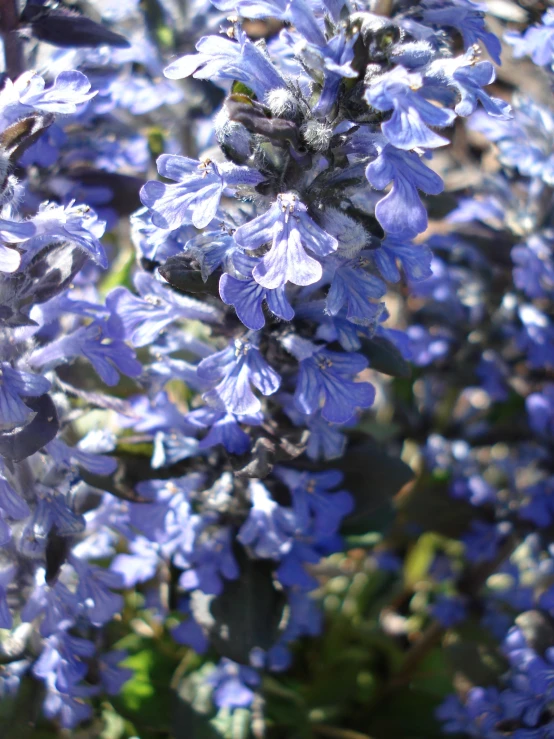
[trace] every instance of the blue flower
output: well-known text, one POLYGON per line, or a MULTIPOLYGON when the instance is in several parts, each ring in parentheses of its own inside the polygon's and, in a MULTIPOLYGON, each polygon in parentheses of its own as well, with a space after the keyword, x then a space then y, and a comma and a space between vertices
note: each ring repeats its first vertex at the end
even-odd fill
POLYGON ((219 10, 238 13, 245 18, 262 18, 273 17, 291 23, 302 36, 309 42, 318 46, 325 46, 325 37, 315 17, 312 3, 302 0, 215 0, 214 4, 219 10))
POLYGON ((134 588, 137 584, 142 583, 151 579, 155 576, 160 560, 159 547, 144 537, 138 536, 129 544, 129 554, 122 553, 115 556, 111 563, 110 570, 122 577, 123 583, 125 588, 134 588))
POLYGON ((31 114, 33 110, 63 114, 75 114, 79 107, 97 95, 96 91, 90 92, 91 85, 85 75, 75 70, 61 72, 55 79, 51 87, 45 89, 45 80, 33 71, 26 72, 18 77, 14 82, 7 80, 0 94, 0 107, 2 124, 6 125, 31 114))
POLYGON ((187 254, 195 258, 199 263, 203 280, 206 281, 210 275, 222 264, 225 271, 232 271, 233 265, 233 256, 237 252, 238 248, 233 235, 232 235, 223 227, 218 231, 208 231, 194 237, 187 241, 185 245, 185 250, 187 254))
POLYGON ((275 476, 287 485, 291 493, 297 525, 300 531, 305 532, 312 530, 322 536, 328 536, 336 533, 340 526, 342 519, 352 511, 354 507, 353 497, 346 491, 329 492, 341 484, 343 476, 341 472, 333 470, 318 473, 300 472, 279 466, 274 469, 275 476))
POLYGON ((208 648, 209 644, 208 640, 203 631, 201 626, 194 620, 189 603, 180 603, 179 610, 189 616, 177 626, 171 630, 172 638, 180 644, 185 644, 193 649, 200 654, 204 653, 208 648))
POLYGON ((202 396, 206 403, 216 409, 239 415, 254 415, 260 411, 262 405, 251 390, 251 383, 264 395, 270 395, 276 392, 280 385, 280 377, 265 360, 254 342, 248 339, 242 340, 237 339, 228 348, 205 359, 199 363, 197 371, 199 378, 210 383, 218 382, 214 388, 202 396))
POLYGON ((514 47, 513 54, 516 59, 526 55, 530 56, 535 64, 542 66, 552 65, 554 58, 554 11, 550 9, 542 16, 542 25, 534 25, 527 29, 521 37, 516 31, 507 32, 504 36, 505 40, 514 47))
POLYGON ((515 266, 513 270, 514 284, 530 298, 550 298, 554 293, 554 263, 552 259, 552 234, 548 233, 532 234, 526 242, 515 246, 510 253, 515 266))
POLYGON ((221 311, 187 296, 179 295, 147 273, 139 273, 135 276, 134 284, 141 297, 137 297, 124 287, 117 287, 106 296, 106 306, 111 313, 108 323, 109 332, 116 338, 130 341, 134 346, 139 347, 152 343, 167 326, 178 320, 198 320, 208 322, 216 322, 221 320, 221 311))
MULTIPOLYGON (((266 92, 272 89, 286 87, 285 82, 278 71, 265 55, 246 36, 241 30, 237 27, 238 42, 219 36, 206 36, 200 39, 196 45, 198 53, 184 56, 169 65, 164 71, 164 75, 171 79, 180 79, 191 75, 197 79, 222 80, 237 80, 243 82, 251 88, 259 98, 263 98, 266 92)), ((234 2, 232 11, 236 12, 234 2)))
POLYGON ((61 630, 66 630, 74 624, 78 616, 80 603, 76 594, 72 592, 58 579, 52 587, 46 584, 39 585, 34 589, 21 612, 21 619, 25 622, 31 622, 42 616, 40 628, 40 633, 43 637, 47 637, 61 630))
POLYGON ((449 628, 458 624, 466 618, 467 614, 466 604, 463 598, 456 596, 450 596, 440 595, 431 608, 431 613, 439 622, 444 628, 449 628))
MULTIPOLYGON (((29 221, 21 222, 0 218, 0 238, 10 244, 21 242, 31 237, 35 232, 35 226, 29 221)), ((21 257, 18 251, 12 248, 9 248, 4 244, 0 242, 0 272, 9 273, 15 272, 18 268, 21 262, 21 257)))
POLYGON ((554 436, 554 384, 550 383, 546 383, 540 392, 532 393, 526 398, 525 403, 531 427, 535 433, 541 436, 549 437, 554 436))
POLYGON ((431 268, 432 254, 429 248, 423 245, 412 244, 407 238, 397 235, 389 236, 381 243, 381 247, 372 252, 372 257, 381 275, 386 281, 396 283, 402 278, 396 262, 401 264, 408 279, 412 282, 422 281, 431 276, 432 272, 431 268))
POLYGON ((426 0, 422 5, 422 17, 425 23, 440 26, 453 27, 460 33, 466 50, 482 40, 487 50, 495 62, 500 65, 501 44, 498 38, 492 33, 485 30, 484 15, 480 7, 469 0, 448 0, 444 2, 440 0, 426 0))
POLYGON ((297 521, 292 511, 277 504, 271 497, 266 487, 260 481, 250 481, 248 488, 252 505, 247 518, 239 532, 237 538, 242 544, 251 548, 257 557, 279 560, 289 551, 292 545, 292 536, 297 525, 297 521))
POLYGON ((271 248, 253 270, 253 277, 263 288, 274 289, 281 287, 289 281, 296 285, 309 285, 319 281, 322 275, 322 266, 318 261, 307 254, 304 249, 308 249, 318 256, 323 257, 337 249, 338 242, 317 225, 308 214, 306 206, 300 202, 294 193, 279 194, 276 202, 262 215, 239 227, 235 233, 236 243, 244 249, 255 250, 271 242, 271 248))
POLYGON ((265 324, 265 319, 262 307, 264 300, 270 311, 278 317, 290 322, 294 317, 294 311, 287 299, 284 285, 274 289, 266 289, 252 278, 238 279, 228 274, 223 274, 220 279, 219 290, 221 299, 225 304, 234 306, 238 317, 245 326, 252 330, 260 330, 265 324))
POLYGON ((71 469, 74 465, 79 466, 93 473, 100 475, 108 475, 113 473, 117 467, 117 460, 114 458, 80 449, 79 447, 70 447, 60 440, 56 439, 47 444, 45 448, 58 467, 71 469))
POLYGON ((50 382, 41 376, 21 371, 12 367, 6 362, 0 362, 0 431, 7 431, 19 426, 23 426, 31 421, 35 414, 25 403, 23 398, 40 396, 47 392, 50 387, 50 382))
POLYGON ((461 95, 461 100, 455 107, 455 112, 461 116, 470 116, 476 109, 479 101, 489 116, 507 119, 511 117, 511 105, 498 98, 491 97, 481 89, 495 80, 495 72, 491 63, 487 61, 477 63, 459 66, 452 74, 452 80, 461 95))
POLYGON ((56 239, 67 240, 83 249, 89 257, 105 270, 109 266, 103 246, 98 239, 104 234, 106 223, 100 220, 97 215, 89 206, 77 205, 72 201, 66 207, 53 203, 42 203, 32 221, 35 228, 35 235, 24 245, 30 257, 34 250, 56 239))
POLYGON ((107 694, 116 696, 120 694, 123 684, 133 677, 134 672, 129 668, 119 666, 128 656, 126 652, 122 650, 114 650, 100 655, 98 665, 100 678, 103 686, 107 694))
POLYGON ((112 592, 112 588, 123 588, 123 578, 119 573, 100 567, 91 565, 75 556, 71 556, 69 561, 77 573, 79 580, 77 591, 80 600, 90 622, 96 626, 101 626, 110 621, 116 613, 120 613, 123 607, 123 597, 112 592))
POLYGON ((522 328, 516 336, 517 346, 526 354, 528 363, 534 368, 541 368, 554 366, 554 327, 546 314, 531 304, 524 304, 519 307, 518 311, 522 324, 522 328))
POLYGON ((0 628, 5 629, 11 629, 12 627, 13 619, 8 606, 7 597, 7 589, 12 580, 16 570, 16 566, 9 566, 0 570, 0 628))
POLYGON ((423 78, 417 73, 411 73, 399 66, 381 76, 367 90, 365 96, 368 103, 379 111, 393 111, 391 118, 380 125, 388 141, 399 149, 408 150, 418 147, 434 148, 446 145, 448 140, 432 131, 429 126, 442 127, 451 125, 457 116, 453 111, 435 106, 423 98, 417 91, 423 87, 423 78))
POLYGON ((143 204, 152 210, 152 221, 156 226, 166 229, 175 229, 184 224, 192 223, 196 228, 205 228, 216 216, 222 194, 233 194, 240 186, 253 186, 263 181, 264 177, 258 171, 245 167, 239 167, 230 163, 216 164, 208 159, 201 161, 175 155, 164 154, 158 158, 157 163, 159 174, 178 183, 174 185, 167 185, 158 181, 149 181, 142 188, 140 194, 143 204))
POLYGON ((19 520, 26 518, 30 513, 29 507, 25 500, 18 495, 6 478, 2 463, 0 457, 0 546, 6 544, 11 538, 11 530, 5 518, 19 520))
POLYGON ((186 419, 191 425, 203 429, 209 428, 208 434, 199 442, 198 449, 208 449, 221 444, 229 453, 238 455, 246 453, 250 449, 251 443, 250 436, 242 430, 239 424, 252 425, 260 425, 263 419, 262 414, 241 416, 223 411, 219 411, 209 407, 203 407, 195 410, 186 415, 186 419))
POLYGON ((192 548, 187 551, 181 548, 174 558, 175 565, 185 570, 179 578, 180 585, 187 590, 201 589, 205 594, 218 595, 223 591, 223 579, 236 579, 241 574, 232 550, 233 531, 228 527, 219 526, 214 528, 210 526, 211 522, 209 518, 203 519, 197 518, 197 528, 192 548))
POLYGON ((335 264, 331 284, 324 308, 329 315, 336 316, 345 304, 347 309, 346 316, 347 320, 356 324, 373 326, 384 307, 382 303, 373 303, 372 301, 383 296, 386 291, 386 286, 380 279, 364 269, 370 264, 370 260, 366 257, 367 252, 361 252, 359 256, 354 259, 345 261, 341 264, 335 264))
POLYGON ((238 664, 224 657, 205 681, 213 687, 213 701, 217 707, 231 709, 248 707, 254 699, 254 691, 260 683, 260 678, 257 672, 252 668, 238 664))
POLYGON ((308 356, 300 361, 298 378, 294 398, 297 408, 308 415, 320 410, 324 419, 332 423, 346 423, 354 416, 358 408, 368 408, 374 403, 375 389, 367 382, 355 382, 351 379, 367 367, 368 362, 362 355, 353 353, 341 353, 314 347, 313 352, 308 356))
POLYGON ((417 234, 427 229, 427 212, 418 194, 418 189, 428 194, 437 195, 442 192, 444 185, 441 177, 424 165, 419 156, 413 152, 403 151, 387 144, 376 159, 366 167, 366 176, 371 185, 381 191, 392 181, 392 187, 389 193, 376 204, 375 215, 385 230, 390 233, 412 232, 417 234))
POLYGON ((45 347, 34 352, 29 360, 32 365, 53 367, 75 358, 83 356, 89 360, 100 377, 108 386, 115 386, 119 381, 120 373, 132 377, 137 377, 142 372, 142 367, 136 358, 135 352, 120 339, 112 339, 106 334, 104 325, 98 322, 94 322, 87 326, 79 328, 71 334, 63 335, 58 339, 45 347))

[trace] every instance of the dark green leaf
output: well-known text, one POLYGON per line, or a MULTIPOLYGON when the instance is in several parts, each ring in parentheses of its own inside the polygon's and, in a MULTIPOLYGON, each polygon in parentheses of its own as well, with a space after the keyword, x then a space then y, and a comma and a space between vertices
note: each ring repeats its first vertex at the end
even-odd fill
POLYGON ((361 534, 379 530, 390 522, 392 515, 391 499, 402 487, 413 479, 413 473, 410 467, 399 458, 390 456, 385 449, 369 438, 364 441, 352 444, 343 458, 331 466, 342 471, 344 475, 343 487, 351 493, 355 500, 355 510, 345 520, 342 530, 343 534, 361 534))
POLYGON ((185 257, 177 255, 166 260, 165 264, 158 269, 163 278, 175 289, 181 292, 189 294, 201 294, 205 293, 218 296, 219 274, 213 274, 209 276, 206 282, 204 282, 200 270, 192 269, 190 265, 190 261, 185 257))
POLYGON ((241 573, 238 579, 226 582, 223 593, 212 600, 210 610, 215 622, 210 627, 210 635, 213 646, 222 655, 242 664, 249 664, 250 651, 256 647, 266 650, 272 647, 278 638, 280 624, 286 600, 283 592, 276 589, 273 579, 272 564, 266 561, 249 559, 243 550, 236 549, 241 573))
POLYGON ((362 339, 361 353, 369 360, 371 368, 375 370, 391 376, 407 379, 411 376, 411 368, 409 364, 392 342, 382 337, 375 337, 371 339, 362 339))

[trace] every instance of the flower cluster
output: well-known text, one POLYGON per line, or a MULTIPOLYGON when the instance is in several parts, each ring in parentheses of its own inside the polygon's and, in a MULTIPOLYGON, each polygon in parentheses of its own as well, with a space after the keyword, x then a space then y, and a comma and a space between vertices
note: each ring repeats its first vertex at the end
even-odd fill
MULTIPOLYGON (((418 381, 421 417, 434 412, 447 392, 441 373, 457 350, 466 364, 480 355, 477 385, 462 393, 455 420, 465 433, 426 435, 425 454, 429 469, 450 476, 452 495, 488 512, 465 535, 469 561, 493 562, 520 520, 544 526, 554 518, 543 442, 553 435, 554 386, 514 375, 522 356, 536 374, 554 363, 554 332, 545 306, 554 278, 550 257, 551 113, 522 99, 511 105, 490 93, 501 43, 486 27, 482 11, 471 0, 425 0, 417 4, 394 2, 386 16, 349 2, 214 0, 214 6, 183 10, 161 2, 163 21, 152 31, 138 3, 99 4, 102 24, 66 6, 28 2, 15 28, 5 18, 6 74, 0 101, 0 626, 10 630, 0 647, 0 694, 13 694, 29 675, 45 684, 44 714, 69 730, 93 716, 97 696, 117 695, 132 673, 112 634, 132 590, 178 643, 220 660, 203 679, 222 721, 236 710, 256 707, 264 672, 288 669, 292 641, 321 633, 322 619, 313 599, 321 558, 345 550, 345 532, 359 533, 372 480, 355 479, 353 458, 366 450, 360 418, 389 390, 383 375, 404 376, 409 362, 428 370, 418 381), (490 181, 483 199, 462 201, 449 217, 450 224, 479 222, 489 234, 512 222, 522 229, 512 247, 514 289, 492 308, 497 263, 453 230, 421 241, 430 224, 428 197, 442 194, 445 184, 436 170, 461 118, 497 143, 501 165, 527 183, 520 188, 502 174, 490 181), (523 386, 530 423, 540 443, 481 453, 480 441, 488 431, 478 404, 503 401, 523 386), (24 27, 45 59, 41 73, 24 72, 15 32, 24 27), (392 320, 401 295, 422 308, 405 331, 392 320), (145 181, 155 153, 159 178, 145 181)), ((527 587, 520 560, 503 564, 516 586, 488 603, 496 626, 519 596, 528 610, 549 596, 527 587)), ((445 627, 463 622, 471 599, 448 584, 430 610, 445 627)), ((506 690, 514 692, 523 681, 547 681, 548 655, 518 661, 506 690)), ((550 65, 547 25, 510 41, 521 55, 540 44, 540 64, 550 65)), ((541 703, 495 720, 545 722, 549 686, 541 703)))

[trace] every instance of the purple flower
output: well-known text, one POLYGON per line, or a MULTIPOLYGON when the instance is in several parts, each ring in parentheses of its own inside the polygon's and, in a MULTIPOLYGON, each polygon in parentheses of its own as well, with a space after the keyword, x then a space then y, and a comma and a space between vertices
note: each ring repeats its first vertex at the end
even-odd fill
POLYGON ((306 206, 298 200, 294 193, 279 194, 276 201, 266 213, 239 227, 235 234, 235 240, 238 245, 247 250, 255 250, 271 242, 271 248, 253 270, 253 277, 261 286, 270 289, 276 289, 290 282, 296 285, 309 285, 319 281, 322 275, 322 268, 320 263, 306 253, 305 249, 309 249, 316 255, 322 257, 336 250, 339 242, 317 225, 308 214, 306 206))
POLYGON ((204 228, 215 218, 222 195, 232 195, 240 186, 253 186, 261 182, 264 178, 260 173, 247 167, 239 167, 230 163, 216 164, 210 160, 200 161, 175 155, 163 154, 157 161, 159 175, 178 182, 174 185, 167 185, 158 181, 148 181, 141 190, 141 201, 153 211, 152 221, 156 226, 166 229, 175 229, 186 223, 191 223, 197 228, 204 228))
POLYGON ((446 145, 448 140, 432 131, 429 126, 442 127, 451 125, 457 116, 454 112, 431 104, 417 92, 423 87, 423 78, 417 73, 411 73, 399 66, 383 75, 367 89, 365 97, 369 104, 380 111, 393 111, 391 118, 380 125, 388 141, 399 149, 408 150, 418 147, 427 148, 434 148, 446 145))
POLYGON ((389 193, 376 204, 375 211, 376 217, 387 232, 394 233, 412 232, 417 234, 427 229, 427 213, 418 193, 418 189, 428 194, 437 195, 443 191, 444 185, 441 177, 424 165, 420 157, 413 152, 401 150, 387 144, 376 159, 366 167, 366 176, 371 185, 381 191, 392 181, 392 187, 389 193))
POLYGON ((201 361, 196 370, 200 379, 210 383, 218 383, 214 388, 202 396, 206 403, 216 409, 239 415, 255 415, 261 410, 261 404, 252 391, 251 384, 266 396, 275 393, 280 385, 280 377, 265 360, 254 342, 248 339, 242 340, 237 339, 228 348, 201 361))

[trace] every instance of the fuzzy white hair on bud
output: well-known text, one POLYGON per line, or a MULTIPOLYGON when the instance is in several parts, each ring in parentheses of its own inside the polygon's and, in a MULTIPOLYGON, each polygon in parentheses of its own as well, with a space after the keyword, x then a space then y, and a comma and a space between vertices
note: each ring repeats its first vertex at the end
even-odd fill
POLYGON ((270 110, 273 116, 281 118, 293 119, 297 116, 299 105, 298 101, 290 91, 285 88, 280 88, 269 91, 266 96, 266 103, 270 110))
POLYGON ((306 122, 301 128, 301 132, 308 147, 316 151, 322 152, 328 149, 333 132, 332 126, 325 122, 313 119, 306 122))
POLYGON ((369 244, 370 238, 363 226, 357 221, 345 213, 333 207, 327 207, 323 213, 319 221, 323 229, 338 240, 338 248, 336 253, 345 258, 350 259, 355 258, 359 253, 363 249, 369 244))

